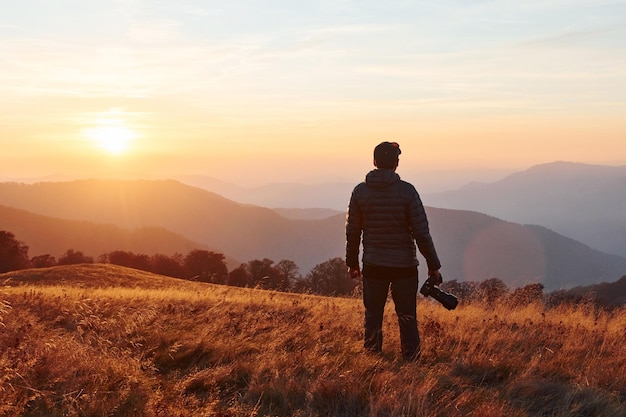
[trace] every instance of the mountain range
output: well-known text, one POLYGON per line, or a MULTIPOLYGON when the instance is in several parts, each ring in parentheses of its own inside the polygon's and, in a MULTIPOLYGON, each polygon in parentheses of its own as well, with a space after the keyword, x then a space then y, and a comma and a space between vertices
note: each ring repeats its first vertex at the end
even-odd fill
POLYGON ((205 245, 189 240, 184 237, 159 227, 144 227, 131 230, 122 228, 115 225, 62 219, 32 213, 27 211, 0 205, 0 229, 7 230, 23 241, 28 242, 30 256, 48 254, 58 258, 69 249, 80 250, 90 255, 95 256, 117 250, 151 254, 155 253, 170 254, 177 252, 184 254, 194 249, 206 249, 205 245))
POLYGON ((328 182, 320 184, 310 184, 283 182, 279 183, 272 183, 260 186, 243 186, 219 180, 211 177, 198 175, 186 175, 173 178, 183 183, 213 192, 237 202, 265 207, 306 210, 319 208, 344 211, 349 201, 350 194, 356 183, 338 182, 328 182))
MULTIPOLYGON (((344 256, 344 227, 345 217, 343 213, 316 219, 288 218, 271 209, 233 201, 211 192, 171 180, 81 180, 32 184, 0 183, 0 204, 5 206, 1 215, 0 228, 10 231, 32 248, 44 247, 43 242, 61 245, 68 241, 64 233, 74 235, 73 249, 84 250, 79 245, 92 241, 107 240, 116 233, 122 236, 119 245, 146 230, 154 231, 148 239, 152 247, 148 250, 164 252, 165 244, 171 245, 170 250, 180 251, 195 245, 224 253, 228 257, 244 263, 252 259, 293 260, 305 274, 316 265, 331 258, 344 256), (84 240, 76 239, 83 229, 84 240)), ((604 253, 540 226, 524 226, 472 211, 435 208, 427 208, 434 239, 443 264, 442 272, 446 279, 479 281, 496 276, 512 287, 541 281, 548 290, 615 281, 626 273, 626 258, 604 253)), ((125 246, 105 250, 88 246, 102 253, 86 253, 93 256, 125 246)), ((140 254, 149 251, 136 249, 140 254)))
MULTIPOLYGON (((437 207, 470 210, 488 214, 513 222, 540 225, 582 242, 598 250, 626 257, 626 191, 626 166, 606 166, 567 162, 554 162, 540 165, 505 176, 495 181, 470 183, 462 187, 442 192, 432 192, 434 184, 440 176, 446 178, 452 174, 445 171, 415 173, 401 166, 400 175, 416 185, 426 205, 437 207)), ((180 182, 210 191, 237 202, 275 209, 282 216, 294 219, 322 219, 344 212, 354 182, 328 182, 320 184, 274 183, 261 186, 243 186, 200 175, 181 175, 173 178, 180 182)), ((25 183, 68 181, 66 177, 56 175, 46 178, 18 180, 25 183)), ((474 172, 466 178, 497 178, 497 172, 474 172)), ((441 183, 438 190, 445 189, 445 184, 459 183, 458 179, 452 182, 449 178, 441 183)))
MULTIPOLYGON (((567 162, 555 162, 538 165, 491 182, 473 182, 462 187, 442 192, 422 192, 420 184, 432 181, 439 173, 422 173, 415 175, 400 168, 400 176, 416 185, 425 204, 436 207, 476 211, 517 223, 540 225, 577 240, 601 251, 626 257, 626 166, 606 166, 567 162)), ((293 208, 289 211, 282 211, 281 215, 302 219, 330 217, 331 213, 320 210, 327 209, 336 213, 345 211, 350 193, 355 184, 343 182, 317 184, 277 183, 254 187, 244 187, 203 176, 179 176, 178 181, 217 193, 232 200, 267 207, 293 208)))
POLYGON ((601 251, 626 257, 626 166, 606 166, 564 162, 556 162, 534 166, 527 170, 513 174, 493 183, 471 183, 457 190, 423 195, 425 202, 432 206, 476 211, 519 223, 540 225, 577 240, 601 251))
POLYGON ((226 255, 244 262, 249 260, 267 258, 277 261, 287 259, 295 261, 304 270, 308 270, 318 263, 339 255, 342 244, 332 246, 323 244, 328 239, 343 242, 343 233, 335 227, 336 223, 327 219, 316 221, 286 219, 271 209, 238 203, 207 191, 170 180, 81 180, 68 182, 27 184, 13 183, 0 183, 0 204, 55 218, 108 224, 131 230, 148 227, 160 227, 211 248, 215 248, 226 255))

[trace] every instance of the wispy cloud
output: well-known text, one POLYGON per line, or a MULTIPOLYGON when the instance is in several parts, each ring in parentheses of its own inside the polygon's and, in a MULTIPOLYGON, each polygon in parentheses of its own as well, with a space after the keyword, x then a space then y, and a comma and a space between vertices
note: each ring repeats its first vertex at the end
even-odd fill
MULTIPOLYGON (((529 39, 522 41, 517 45, 521 47, 546 47, 559 48, 567 46, 572 47, 579 47, 590 42, 601 42, 608 39, 606 38, 622 39, 626 41, 626 26, 619 24, 611 24, 602 26, 583 29, 571 30, 567 30, 556 33, 542 34, 543 36, 532 37, 530 34, 529 39)), ((621 49, 622 45, 616 44, 613 46, 617 49, 621 49)), ((606 46, 612 47, 610 39, 606 46)))
MULTIPOLYGON (((487 1, 470 3, 454 1, 432 3, 392 2, 378 18, 379 6, 348 1, 307 6, 307 14, 288 1, 262 7, 253 2, 212 6, 189 0, 176 5, 140 0, 118 0, 115 5, 127 19, 123 35, 113 39, 87 35, 81 40, 60 36, 0 38, 0 55, 4 67, 0 77, 0 89, 9 95, 132 98, 152 99, 169 95, 204 108, 208 99, 221 102, 223 108, 241 109, 260 108, 264 111, 289 112, 283 103, 297 103, 298 109, 332 107, 332 102, 369 105, 378 100, 381 108, 390 103, 483 103, 487 109, 499 101, 502 107, 520 108, 596 103, 620 103, 618 87, 626 85, 625 29, 606 14, 590 22, 580 14, 598 6, 594 0, 507 3, 487 1), (340 12, 339 17, 324 19, 329 11, 340 12), (276 21, 261 21, 270 14, 276 21)), ((619 7, 619 2, 604 1, 606 6, 619 7)))

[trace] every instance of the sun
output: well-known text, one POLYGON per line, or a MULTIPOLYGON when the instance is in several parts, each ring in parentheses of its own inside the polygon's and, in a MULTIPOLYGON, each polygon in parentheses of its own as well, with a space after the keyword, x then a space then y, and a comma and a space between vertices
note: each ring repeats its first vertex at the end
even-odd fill
POLYGON ((98 147, 110 154, 119 155, 127 152, 132 141, 138 136, 134 131, 125 126, 120 122, 116 120, 102 120, 94 127, 87 129, 85 133, 98 147))

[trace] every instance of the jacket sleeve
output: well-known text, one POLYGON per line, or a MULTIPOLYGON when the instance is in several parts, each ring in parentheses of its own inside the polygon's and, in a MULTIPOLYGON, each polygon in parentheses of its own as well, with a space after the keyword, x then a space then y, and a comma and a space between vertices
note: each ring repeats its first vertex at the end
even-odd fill
POLYGON ((429 225, 426 213, 419 195, 415 189, 411 187, 411 195, 409 202, 408 216, 413 236, 417 244, 418 249, 427 262, 428 270, 431 271, 441 268, 441 264, 436 251, 429 229, 429 225))
POLYGON ((348 207, 346 217, 346 264, 348 267, 355 268, 359 268, 359 251, 363 226, 363 221, 362 214, 357 201, 357 186, 352 193, 348 207))

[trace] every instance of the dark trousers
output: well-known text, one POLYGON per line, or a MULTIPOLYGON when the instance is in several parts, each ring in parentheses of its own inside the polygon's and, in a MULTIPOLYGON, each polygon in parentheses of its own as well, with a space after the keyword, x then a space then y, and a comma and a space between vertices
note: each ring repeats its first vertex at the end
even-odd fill
POLYGON ((416 311, 416 301, 418 285, 418 276, 417 267, 401 268, 384 267, 366 264, 363 268, 363 298, 365 310, 364 334, 364 346, 367 351, 382 352, 383 335, 382 328, 384 311, 388 293, 390 288, 398 320, 402 354, 407 358, 414 358, 420 354, 420 341, 417 324, 416 311))

